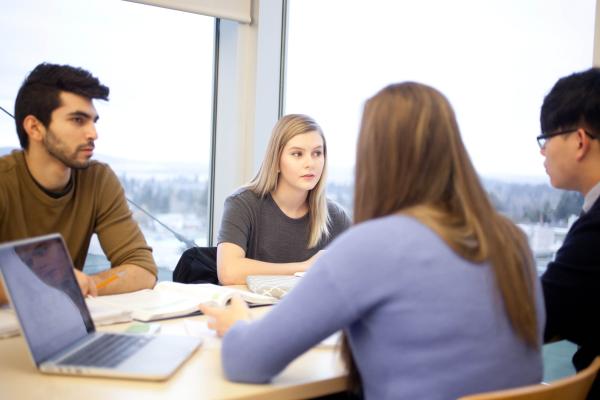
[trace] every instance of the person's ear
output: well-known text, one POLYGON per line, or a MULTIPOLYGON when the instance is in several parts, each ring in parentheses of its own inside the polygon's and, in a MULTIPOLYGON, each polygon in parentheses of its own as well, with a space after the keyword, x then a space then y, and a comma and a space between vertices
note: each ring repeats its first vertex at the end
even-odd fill
POLYGON ((28 135, 30 140, 41 142, 45 134, 45 127, 35 116, 31 115, 27 115, 23 121, 23 127, 25 131, 28 135))
POLYGON ((591 144, 591 138, 587 134, 584 129, 581 128, 576 131, 577 139, 577 146, 576 157, 577 161, 581 161, 587 154, 590 150, 591 144))

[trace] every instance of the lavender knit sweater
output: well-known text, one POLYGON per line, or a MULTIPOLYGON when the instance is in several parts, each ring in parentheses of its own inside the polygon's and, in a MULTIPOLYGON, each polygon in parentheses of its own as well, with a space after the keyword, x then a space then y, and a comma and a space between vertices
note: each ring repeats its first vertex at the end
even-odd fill
MULTIPOLYGON (((262 383, 268 381, 296 357, 337 330, 344 329, 349 335, 352 350, 361 374, 366 399, 455 399, 461 395, 540 382, 542 375, 541 349, 527 347, 514 332, 508 320, 489 265, 473 264, 458 256, 431 230, 412 218, 401 216, 390 216, 361 224, 349 230, 332 243, 326 252, 308 272, 298 286, 262 319, 251 323, 237 322, 224 337, 222 349, 223 364, 226 376, 233 381, 262 383)), ((535 294, 540 336, 544 325, 544 312, 540 289, 536 287, 535 294)))

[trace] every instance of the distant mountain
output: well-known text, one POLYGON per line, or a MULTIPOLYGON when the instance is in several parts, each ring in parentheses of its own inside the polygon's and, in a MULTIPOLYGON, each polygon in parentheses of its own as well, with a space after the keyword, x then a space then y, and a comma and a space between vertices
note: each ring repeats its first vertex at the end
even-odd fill
MULTIPOLYGON (((146 176, 170 174, 192 173, 200 175, 208 175, 208 162, 199 163, 174 161, 173 162, 163 161, 156 162, 154 161, 133 160, 101 154, 96 154, 93 159, 106 163, 110 165, 112 169, 120 175, 124 174, 138 176, 142 175, 146 176)), ((0 147, 0 156, 5 156, 17 148, 12 147, 0 147)))
MULTIPOLYGON (((101 161, 110 165, 118 174, 151 176, 152 174, 193 173, 200 175, 208 175, 208 161, 197 162, 134 160, 102 154, 96 154, 93 159, 101 161)), ((543 184, 548 185, 548 181, 547 177, 534 176, 510 176, 486 176, 482 177, 483 182, 486 187, 504 183, 513 184, 543 184)), ((330 165, 328 177, 329 182, 335 182, 341 184, 353 184, 354 176, 354 166, 338 166, 330 165)), ((0 147, 0 156, 8 154, 16 148, 13 147, 0 147)))
POLYGON ((147 176, 169 174, 175 175, 180 174, 189 174, 208 175, 208 162, 193 162, 169 161, 135 160, 101 154, 96 154, 94 159, 108 164, 118 174, 134 175, 138 176, 142 175, 147 176))
MULTIPOLYGON (((530 184, 535 185, 542 184, 548 186, 548 178, 545 176, 523 175, 487 175, 483 176, 480 176, 482 183, 486 186, 496 184, 530 184)), ((354 166, 336 165, 328 165, 328 182, 335 182, 341 184, 353 184, 354 176, 354 166)))

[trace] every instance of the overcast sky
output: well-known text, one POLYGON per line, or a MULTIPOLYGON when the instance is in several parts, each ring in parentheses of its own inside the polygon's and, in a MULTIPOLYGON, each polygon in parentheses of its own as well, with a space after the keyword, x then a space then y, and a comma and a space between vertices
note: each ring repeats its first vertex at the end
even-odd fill
POLYGON ((539 134, 539 110, 544 96, 559 77, 592 66, 595 0, 433 0, 405 1, 291 0, 288 64, 287 111, 310 113, 322 124, 328 138, 332 163, 350 163, 354 156, 354 146, 364 100, 389 83, 412 80, 432 85, 446 94, 455 109, 466 145, 480 174, 518 179, 534 177, 546 178, 535 137, 539 134))

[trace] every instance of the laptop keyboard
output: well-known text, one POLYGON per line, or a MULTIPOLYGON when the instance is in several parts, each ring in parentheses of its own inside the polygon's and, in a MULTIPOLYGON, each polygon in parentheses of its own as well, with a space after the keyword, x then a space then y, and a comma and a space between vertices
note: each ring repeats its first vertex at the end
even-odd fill
POLYGON ((109 368, 114 367, 133 354, 150 342, 155 337, 144 335, 128 335, 104 334, 101 337, 59 362, 58 365, 71 365, 109 368))

